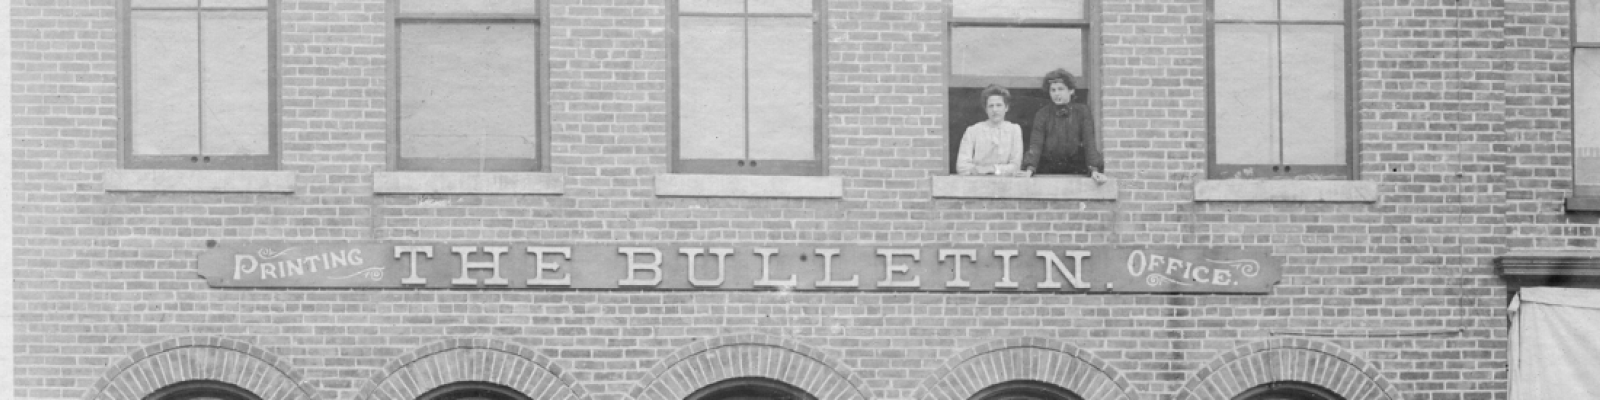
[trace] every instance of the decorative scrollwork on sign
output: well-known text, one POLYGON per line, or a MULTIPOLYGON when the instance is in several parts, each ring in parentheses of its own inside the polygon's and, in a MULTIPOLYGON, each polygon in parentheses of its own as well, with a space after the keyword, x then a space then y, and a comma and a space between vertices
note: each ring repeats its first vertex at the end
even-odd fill
POLYGON ((1260 272, 1261 268, 1260 264, 1258 261, 1250 259, 1236 260, 1212 260, 1208 259, 1207 261, 1214 263, 1226 265, 1236 268, 1245 276, 1250 277, 1254 277, 1260 272))
POLYGON ((357 271, 349 275, 331 278, 334 279, 347 279, 356 277, 360 277, 375 281, 381 280, 384 275, 384 271, 382 267, 373 267, 357 271))
POLYGON ((1191 283, 1187 283, 1175 280, 1164 275, 1156 274, 1151 274, 1146 276, 1145 281, 1148 286, 1161 286, 1167 284, 1174 284, 1184 286, 1189 286, 1194 285, 1191 283))
POLYGON ((258 250, 257 255, 263 259, 271 259, 276 258, 294 249, 293 247, 286 248, 282 250, 274 252, 269 248, 264 247, 258 250))

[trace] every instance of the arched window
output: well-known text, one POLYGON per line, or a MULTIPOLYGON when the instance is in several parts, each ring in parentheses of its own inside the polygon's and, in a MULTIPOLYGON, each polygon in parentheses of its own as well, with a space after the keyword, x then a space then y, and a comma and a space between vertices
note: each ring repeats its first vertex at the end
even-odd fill
POLYGON ((1344 398, 1325 388, 1302 382, 1281 381, 1261 385, 1248 390, 1234 397, 1234 400, 1344 400, 1344 398))
POLYGON ((814 396, 800 389, 786 383, 764 378, 736 378, 723 381, 704 387, 689 395, 685 400, 817 400, 814 396))
POLYGON ((531 400, 531 398, 513 389, 501 385, 485 382, 459 382, 441 386, 419 396, 417 400, 531 400))
POLYGON ((217 381, 187 381, 170 385, 156 391, 145 397, 145 400, 263 400, 247 390, 231 384, 217 381))
POLYGON ((973 400, 1081 400, 1082 398, 1068 390, 1052 384, 1036 381, 1027 381, 1010 381, 996 384, 979 391, 969 399, 973 400))

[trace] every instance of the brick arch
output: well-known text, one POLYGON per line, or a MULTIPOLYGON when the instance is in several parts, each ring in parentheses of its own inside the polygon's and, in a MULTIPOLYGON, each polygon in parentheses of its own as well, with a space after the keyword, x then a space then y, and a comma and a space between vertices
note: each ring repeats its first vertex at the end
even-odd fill
POLYGON ((247 390, 264 399, 311 400, 318 398, 316 390, 306 382, 303 375, 274 353, 239 340, 206 336, 184 336, 170 339, 141 348, 109 367, 107 371, 82 398, 86 400, 139 400, 161 388, 186 381, 207 380, 225 382, 247 390))
POLYGON ((354 399, 400 400, 414 399, 430 390, 455 382, 486 382, 498 384, 518 391, 532 398, 556 400, 584 400, 586 396, 575 377, 548 358, 524 346, 510 342, 484 338, 458 338, 438 341, 413 350, 390 361, 384 368, 373 375, 354 399))
POLYGON ((985 388, 1000 383, 1022 380, 1045 382, 1067 389, 1087 400, 1112 399, 1133 400, 1141 398, 1131 383, 1120 371, 1092 353, 1058 340, 1035 337, 1020 337, 992 341, 961 352, 950 359, 924 379, 912 399, 947 400, 965 400, 985 388))
POLYGON ((866 400, 870 398, 861 379, 845 366, 831 359, 824 353, 796 340, 756 334, 744 334, 712 338, 697 342, 676 351, 658 362, 631 392, 629 398, 636 400, 680 400, 702 387, 732 378, 759 377, 785 382, 807 392, 820 399, 841 400, 866 400))
POLYGON ((1245 345, 1219 355, 1195 373, 1180 390, 1175 400, 1228 400, 1248 389, 1267 383, 1289 381, 1308 383, 1323 387, 1351 400, 1381 399, 1402 400, 1403 396, 1381 373, 1373 364, 1344 349, 1330 343, 1298 338, 1275 338, 1245 345))

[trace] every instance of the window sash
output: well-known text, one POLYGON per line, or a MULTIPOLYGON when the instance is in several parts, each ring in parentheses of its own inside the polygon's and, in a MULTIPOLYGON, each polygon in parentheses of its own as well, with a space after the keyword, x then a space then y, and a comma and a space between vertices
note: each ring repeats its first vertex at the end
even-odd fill
MULTIPOLYGON (((119 113, 121 120, 120 151, 124 169, 210 169, 269 170, 278 168, 278 121, 277 16, 276 3, 262 0, 143 0, 134 2, 119 2, 121 65, 119 69, 119 113), (195 144, 181 146, 180 151, 151 153, 148 140, 163 140, 157 132, 170 133, 171 125, 146 123, 156 112, 135 88, 142 81, 157 76, 138 60, 140 52, 135 26, 135 13, 194 13, 195 18, 182 20, 194 24, 195 42, 190 50, 194 55, 195 66, 186 76, 195 78, 198 86, 193 91, 193 99, 182 103, 194 105, 195 111, 191 120, 195 144), (248 49, 262 51, 264 76, 256 76, 236 68, 208 73, 204 69, 205 60, 224 64, 235 61, 234 57, 208 54, 208 48, 215 52, 219 45, 232 43, 208 43, 204 41, 207 29, 217 29, 216 22, 228 16, 247 16, 258 12, 265 38, 261 46, 248 49), (243 97, 219 97, 205 92, 207 79, 233 79, 260 79, 262 83, 246 82, 244 89, 259 89, 261 93, 243 97), (223 134, 209 132, 218 129, 233 129, 258 123, 241 137, 236 131, 231 139, 219 135, 208 145, 205 138, 223 134), (242 125, 230 123, 217 124, 216 117, 242 116, 252 120, 253 114, 259 114, 259 120, 242 125), (218 149, 217 143, 234 144, 218 149), (204 114, 208 112, 213 114, 209 122, 204 114)), ((228 81, 212 82, 213 89, 235 92, 241 87, 229 88, 228 81)))
POLYGON ((825 53, 824 8, 821 1, 805 0, 813 13, 795 13, 796 6, 755 12, 735 11, 735 6, 743 3, 726 1, 720 9, 685 12, 672 2, 672 39, 669 53, 672 58, 671 92, 674 97, 670 114, 673 133, 672 163, 674 172, 687 173, 773 175, 824 175, 826 155, 825 98, 823 82, 825 53), (810 32, 810 41, 784 43, 793 46, 808 46, 806 51, 785 51, 784 56, 805 56, 804 67, 788 61, 782 66, 761 65, 758 59, 763 50, 751 48, 764 41, 776 40, 760 31, 787 23, 792 30, 798 21, 804 21, 810 32), (739 52, 697 51, 689 41, 696 35, 710 32, 687 32, 685 22, 729 24, 739 27, 723 34, 738 34, 739 52), (706 75, 692 68, 690 62, 710 65, 709 58, 725 59, 716 66, 737 65, 737 71, 727 72, 720 88, 697 84, 692 74, 706 75), (750 86, 755 82, 794 76, 810 76, 807 84, 779 80, 782 94, 774 97, 753 98, 761 93, 750 86), (776 117, 797 112, 807 114, 798 125, 770 120, 776 117), (809 138, 796 138, 800 132, 810 132, 809 138), (762 140, 762 136, 782 139, 778 141, 762 140), (705 131, 711 128, 725 139, 705 131))
POLYGON ((1572 151, 1574 197, 1600 197, 1600 116, 1581 111, 1600 106, 1600 5, 1590 0, 1574 0, 1570 3, 1572 46, 1570 56, 1572 71, 1572 151))
MULTIPOLYGON (((1236 19, 1212 19, 1207 22, 1208 104, 1208 176, 1213 179, 1350 179, 1356 176, 1357 127, 1354 110, 1355 41, 1351 21, 1354 14, 1353 3, 1339 0, 1344 9, 1340 13, 1345 19, 1341 22, 1302 19, 1286 20, 1275 15, 1228 16, 1236 19), (1221 32, 1223 27, 1238 27, 1237 35, 1249 31, 1249 27, 1261 27, 1263 32, 1270 31, 1269 65, 1268 92, 1256 94, 1238 91, 1245 82, 1234 80, 1223 82, 1226 73, 1243 74, 1234 68, 1224 71, 1219 69, 1226 56, 1218 41, 1227 42, 1236 39, 1221 32), (1285 42, 1316 37, 1303 34, 1320 30, 1324 26, 1338 26, 1343 47, 1335 57, 1344 61, 1342 71, 1336 71, 1339 81, 1320 93, 1298 91, 1283 80, 1299 82, 1305 78, 1330 77, 1329 71, 1306 70, 1296 64, 1303 55, 1283 54, 1303 49, 1284 49, 1285 42), (1262 143, 1238 142, 1245 137, 1248 133, 1233 125, 1243 122, 1222 103, 1225 99, 1261 100, 1269 102, 1266 147, 1256 146, 1262 143), (1307 114, 1305 101, 1339 105, 1335 115, 1307 114), (1306 133, 1305 127, 1324 128, 1338 133, 1338 139, 1324 138, 1325 134, 1306 133), (1330 141, 1338 141, 1327 154, 1318 150, 1330 148, 1330 141), (1269 151, 1269 156, 1250 154, 1257 151, 1269 151), (1329 141, 1308 142, 1309 138, 1329 141)), ((1222 0, 1211 0, 1208 5, 1214 11, 1222 0)), ((1278 0, 1250 0, 1255 2, 1277 4, 1278 0)), ((1260 106, 1239 105, 1245 109, 1260 109, 1260 106)))
MULTIPOLYGON (((548 98, 548 28, 541 17, 547 13, 548 2, 541 0, 475 0, 459 3, 454 0, 436 0, 432 3, 416 0, 388 0, 391 22, 389 26, 389 88, 388 158, 392 169, 404 171, 496 172, 534 172, 548 169, 550 130, 548 98), (534 141, 527 157, 510 157, 494 154, 485 154, 480 157, 438 156, 412 154, 415 149, 408 153, 404 97, 407 83, 403 82, 405 58, 402 41, 405 26, 464 24, 528 24, 532 27, 535 42, 532 105, 535 122, 529 124, 534 133, 526 136, 534 141)), ((479 135, 480 141, 517 135, 510 134, 479 135)), ((440 139, 440 137, 410 137, 411 143, 440 139)))

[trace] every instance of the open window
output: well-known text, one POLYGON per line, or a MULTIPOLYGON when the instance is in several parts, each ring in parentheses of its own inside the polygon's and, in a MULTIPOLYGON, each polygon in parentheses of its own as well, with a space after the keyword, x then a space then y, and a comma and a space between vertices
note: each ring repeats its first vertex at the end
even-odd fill
MULTIPOLYGON (((987 119, 980 92, 991 83, 1010 89, 1012 100, 1006 119, 1023 127, 1024 148, 1028 147, 1028 127, 1037 110, 1052 103, 1041 85, 1045 73, 1060 68, 1066 69, 1082 82, 1089 82, 1092 37, 1089 8, 1091 0, 1027 0, 998 2, 983 0, 952 0, 947 36, 949 41, 948 128, 948 171, 955 174, 958 149, 966 128, 987 119)), ((1090 104, 1092 87, 1076 89, 1072 102, 1090 104)))

